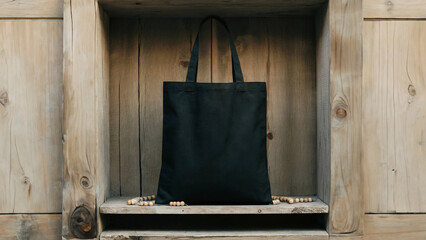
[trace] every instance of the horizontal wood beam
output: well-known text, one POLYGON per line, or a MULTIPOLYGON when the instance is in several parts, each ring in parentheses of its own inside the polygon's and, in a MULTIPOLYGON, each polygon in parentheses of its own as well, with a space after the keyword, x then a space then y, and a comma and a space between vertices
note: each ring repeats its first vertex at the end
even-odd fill
POLYGON ((365 222, 364 233, 364 240, 389 240, 398 239, 411 240, 426 239, 426 214, 366 214, 364 224, 365 222))
POLYGON ((62 18, 63 14, 63 0, 0 0, 0 19, 3 18, 62 18))
POLYGON ((0 239, 60 239, 61 235, 61 214, 15 214, 11 215, 0 215, 0 239))
POLYGON ((328 233, 324 230, 301 230, 289 229, 287 230, 249 231, 181 231, 177 230, 173 231, 106 231, 101 234, 101 240, 126 240, 130 239, 135 240, 159 240, 176 239, 180 240, 197 239, 209 240, 228 239, 237 240, 241 239, 254 240, 264 240, 262 239, 279 240, 328 240, 328 233))
POLYGON ((354 234, 362 231, 361 226, 363 212, 362 205, 361 138, 362 104, 362 12, 362 0, 330 0, 329 4, 330 58, 330 79, 331 127, 330 133, 331 145, 330 164, 331 162, 330 195, 329 234, 354 234))
POLYGON ((136 17, 140 16, 147 17, 202 17, 213 14, 225 17, 261 16, 273 16, 289 13, 294 14, 298 12, 305 12, 316 8, 326 1, 324 0, 272 0, 268 1, 256 0, 235 0, 231 1, 225 0, 214 1, 208 0, 179 0, 169 1, 147 0, 101 0, 99 1, 107 12, 113 16, 117 16, 136 17))
POLYGON ((395 19, 400 18, 407 19, 426 18, 426 1, 422 0, 363 0, 364 4, 363 8, 364 18, 376 18, 395 19))

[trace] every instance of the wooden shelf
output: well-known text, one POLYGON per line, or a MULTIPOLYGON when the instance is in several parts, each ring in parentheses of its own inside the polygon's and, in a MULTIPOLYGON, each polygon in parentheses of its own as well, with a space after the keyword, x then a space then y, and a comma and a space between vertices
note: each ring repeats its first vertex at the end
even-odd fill
POLYGON ((270 230, 230 231, 187 231, 177 230, 169 231, 143 231, 121 230, 112 230, 102 231, 100 240, 143 239, 147 238, 151 239, 188 239, 193 238, 200 239, 232 239, 236 238, 243 239, 278 239, 308 240, 306 239, 324 240, 328 239, 328 233, 324 230, 291 230, 270 230))
POLYGON ((127 205, 127 201, 130 197, 118 197, 109 199, 100 206, 100 213, 103 214, 317 214, 328 213, 328 206, 320 200, 315 198, 313 202, 305 203, 293 203, 295 204, 281 203, 278 205, 205 205, 200 205, 177 207, 173 207, 166 205, 155 205, 150 207, 148 206, 127 205))

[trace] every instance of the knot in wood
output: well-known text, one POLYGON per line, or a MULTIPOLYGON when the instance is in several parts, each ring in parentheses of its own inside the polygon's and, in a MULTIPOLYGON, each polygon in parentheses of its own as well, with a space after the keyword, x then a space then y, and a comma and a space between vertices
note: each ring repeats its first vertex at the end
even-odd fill
POLYGON ((341 108, 338 108, 336 111, 336 116, 340 118, 342 118, 346 117, 347 113, 345 109, 341 108))
POLYGON ((71 215, 70 220, 70 226, 69 226, 72 233, 75 237, 84 239, 91 238, 95 238, 97 234, 96 228, 96 224, 94 216, 94 212, 93 214, 84 206, 80 206, 76 208, 75 209, 71 215))
POLYGON ((3 90, 4 91, 0 91, 0 103, 4 106, 8 103, 9 99, 8 101, 8 94, 7 92, 3 90))
POLYGON ((180 61, 180 63, 179 64, 184 67, 187 68, 189 64, 189 61, 180 61))
POLYGON ((83 176, 83 178, 82 176, 80 180, 80 184, 84 189, 88 189, 92 187, 92 186, 91 182, 89 178, 85 176, 83 176))
POLYGON ((273 136, 272 132, 268 132, 267 134, 267 138, 270 140, 274 139, 273 138, 273 136))
POLYGON ((414 96, 416 95, 416 89, 415 88, 411 83, 408 88, 408 91, 409 95, 414 96))

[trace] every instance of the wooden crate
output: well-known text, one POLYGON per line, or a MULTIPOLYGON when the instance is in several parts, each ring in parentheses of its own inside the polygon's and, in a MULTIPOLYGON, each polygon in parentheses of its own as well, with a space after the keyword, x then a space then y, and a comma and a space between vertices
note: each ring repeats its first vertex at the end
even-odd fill
MULTIPOLYGON (((190 53, 200 18, 211 13, 227 17, 240 57, 243 73, 247 81, 266 81, 268 88, 268 163, 273 194, 314 196, 318 198, 317 203, 305 206, 308 212, 320 203, 321 214, 327 213, 325 229, 331 234, 355 234, 361 231, 362 196, 361 192, 360 151, 361 117, 361 2, 356 0, 253 1, 190 1, 180 0, 170 3, 161 1, 137 0, 116 1, 112 0, 64 0, 64 147, 63 238, 75 238, 99 237, 104 227, 106 214, 132 214, 132 209, 125 207, 125 201, 113 197, 155 194, 161 163, 162 81, 184 81, 190 53)), ((214 20, 202 30, 199 81, 206 82, 231 82, 229 50, 224 31, 214 20)), ((305 229, 301 222, 300 232, 283 230, 278 234, 249 235, 253 238, 268 237, 293 237, 298 234, 301 239, 312 239, 312 229, 305 229)), ((268 214, 305 213, 293 208, 279 207, 265 210, 268 214)), ((134 210, 140 214, 179 214, 172 209, 157 207, 153 211, 134 210)), ((260 208, 255 206, 244 206, 233 210, 232 214, 250 214, 260 208)), ((193 214, 216 214, 222 209, 212 210, 198 207, 187 210, 193 214)), ((128 236, 136 237, 151 236, 145 232, 134 232, 128 236)), ((237 231, 220 237, 240 237, 244 235, 237 231)), ((153 233, 152 237, 168 238, 168 234, 153 233)), ((316 239, 324 238, 321 230, 316 239)), ((115 237, 105 233, 106 240, 115 237)))

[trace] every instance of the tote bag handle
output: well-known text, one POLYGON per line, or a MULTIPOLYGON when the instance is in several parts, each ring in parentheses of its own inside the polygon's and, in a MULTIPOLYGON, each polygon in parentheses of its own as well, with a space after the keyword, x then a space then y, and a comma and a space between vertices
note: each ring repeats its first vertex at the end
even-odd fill
POLYGON ((202 20, 199 27, 198 32, 192 51, 188 69, 187 73, 186 82, 196 82, 197 76, 198 61, 199 51, 200 39, 199 41, 200 31, 202 26, 207 20, 211 18, 215 19, 223 25, 227 31, 229 36, 230 48, 231 50, 232 64, 233 82, 244 82, 243 76, 237 52, 229 29, 224 20, 216 16, 208 16, 202 20))

